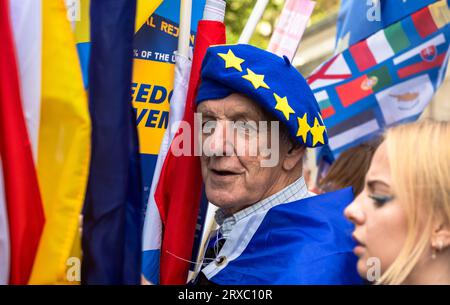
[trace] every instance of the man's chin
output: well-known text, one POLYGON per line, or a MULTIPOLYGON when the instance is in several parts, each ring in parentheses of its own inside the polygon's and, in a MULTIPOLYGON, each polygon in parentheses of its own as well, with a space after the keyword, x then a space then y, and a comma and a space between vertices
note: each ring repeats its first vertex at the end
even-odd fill
POLYGON ((215 192, 217 191, 209 192, 207 190, 206 194, 209 202, 221 209, 229 210, 233 210, 239 207, 240 205, 240 200, 234 196, 232 192, 215 192))

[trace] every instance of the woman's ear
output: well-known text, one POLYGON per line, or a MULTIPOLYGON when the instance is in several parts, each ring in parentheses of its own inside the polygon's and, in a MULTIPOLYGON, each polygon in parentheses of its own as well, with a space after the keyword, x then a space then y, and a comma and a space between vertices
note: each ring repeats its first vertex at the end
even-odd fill
POLYGON ((449 224, 445 224, 441 222, 440 224, 436 225, 434 230, 433 231, 431 239, 431 245, 433 249, 434 250, 438 253, 450 247, 450 228, 449 224))
POLYGON ((306 151, 306 147, 298 144, 293 144, 286 154, 282 165, 284 170, 289 171, 296 167, 299 163, 303 161, 303 156, 305 155, 306 151))

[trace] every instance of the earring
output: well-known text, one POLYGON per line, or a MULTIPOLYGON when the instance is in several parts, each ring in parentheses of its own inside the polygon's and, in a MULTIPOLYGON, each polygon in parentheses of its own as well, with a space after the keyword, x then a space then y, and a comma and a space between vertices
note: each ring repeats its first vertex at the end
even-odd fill
POLYGON ((437 249, 433 248, 433 251, 431 257, 433 260, 436 259, 437 255, 437 252, 441 252, 443 249, 443 241, 441 240, 440 239, 437 243, 437 249))
POLYGON ((438 242, 438 250, 440 253, 443 249, 443 245, 444 247, 443 243, 442 239, 441 241, 440 239, 438 242))

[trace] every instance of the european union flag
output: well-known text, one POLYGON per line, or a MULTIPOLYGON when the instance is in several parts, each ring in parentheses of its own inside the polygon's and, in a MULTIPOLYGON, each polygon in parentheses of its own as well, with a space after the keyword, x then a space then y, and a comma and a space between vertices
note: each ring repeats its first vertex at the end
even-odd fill
POLYGON ((416 11, 429 5, 438 0, 423 0, 419 1, 415 0, 342 0, 337 25, 337 33, 336 42, 344 41, 347 46, 352 45, 359 41, 368 37, 378 31, 402 19, 416 11))
POLYGON ((136 0, 91 1, 91 53, 89 71, 89 99, 92 124, 92 160, 84 210, 82 247, 83 247, 82 284, 140 284, 140 270, 142 219, 141 179, 140 174, 137 132, 130 99, 130 94, 132 71, 132 47, 134 31, 136 0))

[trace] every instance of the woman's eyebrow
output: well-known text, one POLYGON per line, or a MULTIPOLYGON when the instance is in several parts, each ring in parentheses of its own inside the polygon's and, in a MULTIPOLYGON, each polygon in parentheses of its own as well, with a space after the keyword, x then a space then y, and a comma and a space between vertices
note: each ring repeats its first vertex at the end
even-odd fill
POLYGON ((383 186, 389 189, 390 189, 390 185, 385 182, 381 180, 375 179, 377 180, 369 180, 367 181, 367 185, 370 190, 374 190, 377 185, 383 186))

